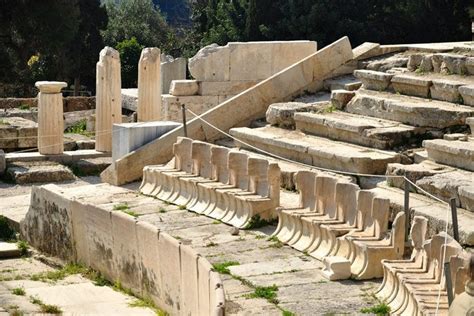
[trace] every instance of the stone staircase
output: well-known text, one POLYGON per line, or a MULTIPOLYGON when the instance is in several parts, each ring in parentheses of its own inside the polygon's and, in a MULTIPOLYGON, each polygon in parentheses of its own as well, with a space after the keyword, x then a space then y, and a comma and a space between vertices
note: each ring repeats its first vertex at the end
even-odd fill
MULTIPOLYGON (((246 143, 235 142, 235 146, 253 150, 253 146, 278 156, 318 167, 351 173, 405 175, 425 190, 445 201, 453 197, 457 199, 459 222, 474 223, 474 167, 474 138, 470 135, 469 124, 474 125, 474 104, 471 98, 474 93, 474 73, 471 65, 474 60, 468 53, 424 53, 407 51, 403 53, 405 63, 393 56, 386 58, 387 63, 379 58, 377 67, 366 61, 359 62, 359 68, 365 67, 376 70, 357 69, 354 74, 326 80, 323 85, 331 97, 331 101, 314 103, 309 95, 299 99, 300 106, 279 103, 270 106, 266 116, 271 112, 271 124, 254 128, 245 127, 231 128, 230 135, 246 143)), ((434 233, 443 230, 446 206, 433 200, 423 198, 413 192, 416 208, 412 206, 412 213, 427 216, 434 233)), ((390 197, 392 210, 402 209, 403 193, 404 179, 391 178, 386 182, 379 183, 374 189, 380 196, 390 197)), ((469 245, 473 242, 471 225, 459 224, 464 227, 463 243, 469 245)), ((374 184, 358 176, 358 181, 362 188, 373 188, 374 184)))

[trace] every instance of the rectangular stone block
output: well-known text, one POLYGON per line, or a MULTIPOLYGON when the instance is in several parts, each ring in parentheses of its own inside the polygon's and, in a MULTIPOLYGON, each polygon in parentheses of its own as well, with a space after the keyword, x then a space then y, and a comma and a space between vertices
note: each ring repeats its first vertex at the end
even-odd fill
POLYGON ((89 244, 91 241, 89 234, 91 228, 89 220, 88 214, 97 210, 96 206, 88 204, 84 204, 74 200, 71 201, 72 215, 72 220, 76 253, 77 253, 76 261, 85 266, 91 266, 91 261, 89 249, 89 244))
POLYGON ((118 279, 122 286, 128 289, 131 289, 135 293, 139 292, 141 288, 141 266, 138 260, 138 247, 135 229, 136 221, 134 217, 120 211, 115 211, 111 213, 112 225, 113 247, 112 249, 114 264, 118 273, 118 279))
POLYGON ((162 59, 160 71, 161 71, 161 78, 162 94, 169 94, 170 85, 173 80, 179 80, 186 79, 187 60, 184 58, 178 58, 174 59, 170 58, 164 60, 162 59))
POLYGON ((212 44, 201 49, 193 58, 189 59, 189 70, 193 78, 199 81, 226 81, 230 80, 230 51, 229 46, 219 46, 215 44, 212 44))
POLYGON ((176 239, 165 233, 160 233, 158 245, 158 250, 159 254, 167 254, 159 257, 161 258, 161 275, 160 275, 164 300, 163 308, 171 313, 170 314, 176 315, 180 314, 181 294, 180 290, 181 278, 181 272, 179 268, 181 266, 180 253, 180 244, 176 239))
POLYGON ((474 106, 474 85, 468 85, 460 87, 459 86, 459 91, 463 99, 463 102, 465 105, 474 106))
POLYGON ((463 86, 463 83, 455 81, 439 79, 440 80, 432 80, 433 85, 430 89, 432 99, 440 100, 449 102, 454 103, 460 103, 461 99, 459 91, 459 87, 463 86))
POLYGON ((220 81, 222 82, 214 81, 216 82, 205 81, 199 82, 199 95, 206 96, 218 96, 235 95, 240 93, 244 91, 253 86, 259 82, 258 80, 247 80, 243 81, 220 81))
POLYGON ((173 80, 171 83, 169 93, 174 96, 192 96, 198 94, 199 86, 198 87, 198 82, 195 80, 173 80))
POLYGON ((199 277, 198 281, 199 307, 199 315, 211 315, 210 304, 210 280, 209 276, 211 271, 212 271, 212 267, 210 263, 205 259, 199 256, 198 261, 198 273, 199 277))
POLYGON ((412 76, 408 75, 397 75, 393 77, 391 82, 396 92, 407 95, 420 97, 425 98, 429 98, 430 92, 430 88, 432 85, 432 81, 421 77, 412 76))
MULTIPOLYGON (((159 239, 159 231, 157 227, 149 223, 141 221, 136 222, 136 229, 138 249, 138 259, 137 261, 141 263, 141 293, 142 297, 149 297, 159 306, 164 306, 164 297, 162 292, 161 277, 161 268, 162 260, 160 256, 158 245, 159 239)), ((165 256, 168 254, 162 254, 165 256)))
POLYGON ((158 121, 154 122, 127 123, 119 124, 113 124, 113 137, 112 156, 112 160, 115 161, 138 148, 156 139, 181 125, 177 123, 164 121, 158 121))
MULTIPOLYGON (((162 104, 163 108, 162 116, 167 120, 182 123, 182 113, 181 104, 185 104, 186 108, 199 115, 209 110, 219 104, 219 96, 191 96, 177 97, 169 95, 164 95, 162 104)), ((186 118, 188 122, 195 117, 188 112, 186 112, 186 118)))
POLYGON ((289 41, 285 42, 273 42, 272 49, 271 61, 272 61, 271 75, 275 74, 301 60, 316 52, 317 50, 317 42, 313 41, 289 41))
MULTIPOLYGON (((134 88, 129 88, 131 89, 121 89, 122 103, 122 108, 124 108, 131 111, 137 111, 138 99, 138 89, 134 88)), ((166 91, 169 91, 169 87, 168 85, 168 90, 166 91)))
POLYGON ((180 248, 181 258, 181 301, 180 305, 181 309, 181 314, 186 315, 191 315, 197 312, 199 307, 198 304, 199 293, 198 280, 198 255, 191 247, 182 245, 180 248))

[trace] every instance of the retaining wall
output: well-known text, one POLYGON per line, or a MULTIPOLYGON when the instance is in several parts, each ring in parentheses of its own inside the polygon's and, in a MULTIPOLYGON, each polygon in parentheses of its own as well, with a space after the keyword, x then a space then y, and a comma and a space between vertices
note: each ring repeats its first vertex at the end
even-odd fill
MULTIPOLYGON (((63 100, 63 112, 69 112, 85 110, 95 109, 95 97, 64 97, 63 100)), ((18 108, 22 106, 37 107, 37 98, 0 98, 0 109, 18 108)))
POLYGON ((55 184, 32 188, 30 209, 21 225, 21 234, 32 246, 44 252, 70 262, 78 262, 98 271, 111 281, 118 281, 138 296, 151 298, 157 306, 173 315, 224 315, 224 291, 219 274, 213 271, 210 263, 191 248, 182 244, 177 240, 166 233, 160 231, 153 225, 146 222, 138 221, 133 217, 120 211, 110 211, 94 205, 81 203, 68 197, 55 184))

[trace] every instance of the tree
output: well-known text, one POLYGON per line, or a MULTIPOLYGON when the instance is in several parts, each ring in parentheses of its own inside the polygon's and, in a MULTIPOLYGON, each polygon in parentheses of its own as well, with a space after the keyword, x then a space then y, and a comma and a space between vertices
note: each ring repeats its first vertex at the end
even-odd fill
POLYGON ((170 39, 173 35, 158 7, 153 4, 152 0, 123 0, 117 3, 113 0, 109 0, 105 2, 108 18, 108 23, 107 27, 102 33, 103 38, 106 45, 116 47, 118 43, 135 37, 139 43, 148 47, 157 47, 166 51, 171 47, 170 39))
POLYGON ((129 40, 125 40, 117 44, 117 49, 120 53, 121 65, 121 71, 122 87, 127 88, 132 88, 137 87, 138 69, 138 63, 140 58, 141 52, 144 46, 140 45, 135 37, 133 37, 129 40))

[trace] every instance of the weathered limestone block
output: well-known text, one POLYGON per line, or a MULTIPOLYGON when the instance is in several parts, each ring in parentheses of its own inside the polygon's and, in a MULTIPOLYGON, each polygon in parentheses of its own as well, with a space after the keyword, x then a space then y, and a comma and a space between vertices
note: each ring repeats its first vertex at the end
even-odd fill
POLYGON ((392 85, 396 92, 403 94, 412 96, 416 96, 425 98, 429 98, 430 94, 430 88, 432 84, 431 80, 420 77, 408 75, 395 75, 391 81, 392 85))
POLYGON ((406 68, 408 61, 408 57, 406 56, 395 55, 388 58, 386 58, 378 59, 374 61, 371 60, 367 61, 362 62, 364 63, 362 64, 366 66, 366 69, 376 71, 385 72, 391 70, 389 69, 398 68, 406 68))
POLYGON ((325 266, 322 271, 322 275, 331 281, 338 280, 345 280, 351 278, 351 263, 348 259, 341 257, 330 256, 323 259, 323 263, 325 266))
POLYGON ((432 61, 433 55, 431 54, 427 55, 424 55, 422 59, 420 64, 419 69, 422 72, 429 72, 433 71, 433 65, 432 61))
POLYGON ((156 122, 136 123, 130 123, 114 124, 113 132, 114 132, 112 152, 112 161, 115 161, 138 148, 168 132, 180 126, 179 123, 163 121, 156 122))
POLYGON ((468 141, 468 135, 460 133, 455 133, 453 134, 444 134, 443 137, 444 140, 448 140, 452 141, 457 140, 464 141, 468 141))
POLYGON ((198 268, 197 264, 199 256, 191 247, 184 245, 180 245, 181 277, 181 293, 180 312, 185 315, 191 315, 199 310, 199 302, 198 281, 198 268))
POLYGON ((423 147, 427 150, 429 158, 437 162, 445 164, 467 170, 474 171, 474 141, 451 141, 443 140, 437 139, 439 140, 425 140, 423 143, 423 147))
POLYGON ((22 252, 19 248, 17 244, 8 242, 2 242, 4 241, 0 242, 0 259, 13 258, 20 257, 22 256, 22 252))
POLYGON ((70 169, 60 164, 53 162, 19 162, 10 164, 6 170, 7 175, 14 183, 18 184, 39 183, 37 182, 48 183, 66 181, 75 179, 74 175, 70 169))
POLYGON ((432 80, 433 85, 430 89, 432 99, 440 100, 455 103, 461 103, 461 96, 459 92, 459 87, 463 86, 464 84, 460 82, 450 80, 438 79, 436 80, 432 80))
MULTIPOLYGON (((178 97, 170 95, 164 95, 162 99, 162 112, 161 116, 163 120, 178 122, 182 123, 182 110, 181 105, 184 104, 186 108, 190 110, 199 115, 215 107, 219 104, 219 96, 202 96, 198 95, 190 96, 182 96, 178 97)), ((186 114, 186 120, 189 121, 195 117, 191 113, 187 111, 186 114)))
POLYGON ((137 117, 139 122, 156 121, 161 120, 161 80, 160 76, 161 58, 161 50, 153 46, 153 48, 144 48, 141 54, 138 67, 138 94, 137 117))
POLYGON ((386 90, 389 86, 393 75, 382 72, 373 71, 369 70, 354 70, 354 76, 361 80, 365 89, 372 90, 381 91, 386 90))
POLYGON ((469 125, 471 130, 471 134, 474 135, 474 118, 467 118, 466 120, 466 124, 468 124, 469 125))
POLYGON ((463 103, 470 106, 474 106, 474 85, 465 85, 467 86, 463 86, 459 87, 459 93, 461 94, 463 101, 463 103))
POLYGON ((325 89, 332 92, 332 91, 337 90, 344 90, 353 91, 357 90, 362 86, 362 82, 361 82, 351 74, 349 75, 341 76, 329 79, 324 81, 324 89, 325 89))
POLYGON ((451 74, 467 75, 467 70, 465 65, 466 63, 466 56, 453 54, 442 54, 442 58, 441 71, 442 73, 451 74))
POLYGON ((474 75, 474 57, 466 57, 465 63, 466 71, 467 69, 467 74, 472 75, 474 75))
POLYGON ((219 96, 236 95, 240 93, 257 84, 260 81, 254 80, 244 81, 203 81, 199 82, 199 95, 206 96, 219 96))
POLYGON ((33 148, 37 146, 37 134, 38 124, 33 121, 29 120, 19 117, 8 117, 0 119, 0 148, 13 150, 19 148, 33 148))
POLYGON ((112 129, 114 123, 121 123, 121 84, 120 59, 118 51, 110 47, 105 47, 100 53, 98 62, 96 68, 96 121, 95 125, 96 135, 96 151, 112 152, 112 129))
POLYGON ((1 177, 4 173, 6 168, 6 164, 5 153, 4 151, 0 149, 0 175, 1 177))
POLYGON ((354 59, 357 60, 362 60, 377 56, 381 53, 380 44, 376 43, 368 42, 366 42, 353 49, 354 55, 354 59))
MULTIPOLYGON (((131 88, 129 89, 121 89, 122 104, 121 107, 131 111, 137 111, 138 97, 138 89, 131 88)), ((167 91, 166 93, 168 93, 169 89, 169 87, 167 91)))
POLYGON ((413 71, 417 70, 419 68, 423 58, 423 55, 421 54, 412 54, 408 57, 408 61, 407 66, 408 70, 413 71))
POLYGON ((271 124, 282 127, 291 128, 295 127, 294 115, 298 112, 308 112, 318 110, 318 106, 314 104, 309 103, 291 102, 286 102, 284 103, 275 103, 270 105, 266 113, 266 121, 271 124))
POLYGON ((474 281, 473 272, 474 268, 472 262, 470 266, 471 273, 469 282, 465 285, 465 292, 461 293, 462 294, 456 296, 452 304, 449 308, 449 316, 465 315, 469 315, 474 309, 474 281))
MULTIPOLYGON (((387 169, 387 175, 402 176, 406 177, 415 184, 417 181, 426 177, 432 176, 437 174, 449 172, 453 171, 454 169, 446 166, 437 164, 428 160, 417 164, 406 165, 397 163, 393 164, 388 164, 387 169)), ((402 178, 389 177, 386 182, 391 186, 397 187, 403 189, 406 181, 402 178)))
POLYGON ((62 88, 66 87, 68 83, 62 82, 58 82, 38 81, 35 85, 40 91, 38 95, 38 150, 40 154, 60 154, 64 151, 63 140, 64 123, 63 118, 63 98, 60 92, 62 88))
POLYGON ((199 86, 197 81, 195 80, 173 80, 171 83, 169 93, 174 96, 192 96, 198 94, 199 86))
POLYGON ((188 64, 189 71, 193 78, 199 81, 230 81, 230 50, 228 46, 220 46, 216 44, 212 44, 202 48, 194 57, 189 59, 188 64))
POLYGON ((186 79, 187 61, 185 58, 177 58, 175 59, 171 56, 162 54, 160 71, 161 73, 161 84, 162 88, 161 90, 161 94, 168 94, 172 80, 182 80, 186 79))
POLYGON ((355 95, 355 91, 339 90, 333 90, 331 93, 331 101, 332 105, 336 107, 339 110, 343 110, 345 107, 355 95))

